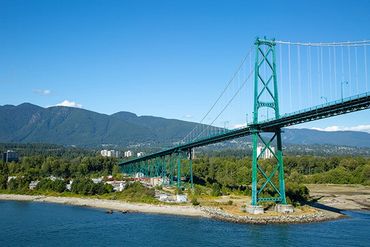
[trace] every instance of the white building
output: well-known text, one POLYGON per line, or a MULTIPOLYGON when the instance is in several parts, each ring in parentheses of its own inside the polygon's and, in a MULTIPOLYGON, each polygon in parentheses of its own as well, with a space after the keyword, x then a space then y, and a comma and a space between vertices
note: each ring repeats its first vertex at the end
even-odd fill
POLYGON ((109 181, 105 182, 105 184, 109 184, 112 185, 114 191, 118 191, 119 192, 123 191, 126 185, 126 182, 124 181, 109 181))
MULTIPOLYGON (((266 149, 264 152, 260 157, 262 159, 269 159, 274 157, 273 153, 267 148, 266 149)), ((257 155, 258 157, 261 153, 264 147, 262 146, 258 146, 257 149, 257 155)), ((275 152, 275 148, 274 147, 270 147, 273 152, 275 152)))
POLYGON ((35 189, 38 183, 39 183, 38 179, 37 181, 31 181, 29 185, 29 189, 31 190, 35 189))
POLYGON ((144 173, 139 172, 135 174, 134 177, 135 178, 144 178, 145 177, 144 173))
POLYGON ((132 151, 129 150, 127 151, 124 152, 124 157, 132 157, 132 151))
POLYGON ((115 150, 101 150, 101 152, 100 152, 103 157, 114 157, 119 158, 121 153, 119 152, 121 151, 115 150))
POLYGON ((101 183, 103 180, 102 176, 101 178, 93 178, 91 179, 95 185, 96 184, 101 183))
POLYGON ((137 157, 141 157, 144 156, 144 152, 138 152, 137 155, 137 157))
POLYGON ((176 202, 180 203, 187 202, 187 196, 185 195, 181 195, 177 194, 176 197, 176 202))

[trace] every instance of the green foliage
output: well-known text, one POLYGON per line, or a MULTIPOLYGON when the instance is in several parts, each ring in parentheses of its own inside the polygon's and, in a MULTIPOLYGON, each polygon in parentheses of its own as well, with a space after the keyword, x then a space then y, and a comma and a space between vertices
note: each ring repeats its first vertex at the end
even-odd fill
POLYGON ((213 183, 212 188, 212 190, 211 195, 214 196, 220 196, 222 195, 221 190, 221 188, 219 184, 217 183, 213 183))
POLYGON ((9 176, 0 174, 0 189, 6 189, 7 187, 7 183, 8 177, 9 176))
POLYGON ((7 187, 8 173, 8 169, 7 164, 6 164, 1 161, 0 162, 0 189, 6 189, 7 187))
MULTIPOLYGON (((284 156, 285 172, 286 181, 299 184, 304 183, 327 183, 370 184, 370 159, 362 157, 326 157, 304 156, 284 156)), ((199 156, 194 162, 193 171, 194 169, 194 176, 199 183, 208 186, 212 188, 214 183, 222 185, 222 193, 228 194, 231 191, 248 193, 248 187, 251 183, 251 158, 219 157, 207 157, 199 156)), ((260 163, 265 167, 268 172, 272 170, 271 161, 267 160, 261 160, 260 163)))
POLYGON ((305 185, 296 183, 287 183, 286 186, 286 195, 289 201, 294 204, 297 204, 308 200, 309 196, 309 191, 307 187, 305 185))
POLYGON ((199 203, 196 197, 193 197, 191 200, 191 202, 193 206, 197 206, 201 204, 199 203))
POLYGON ((125 112, 121 112, 111 115, 107 115, 82 109, 65 107, 56 107, 44 108, 34 105, 25 103, 11 108, 4 106, 0 106, 4 110, 0 111, 0 134, 3 141, 21 140, 24 142, 36 142, 55 143, 63 145, 75 145, 92 147, 101 145, 101 143, 110 143, 123 146, 151 141, 155 138, 157 142, 167 144, 180 139, 193 129, 198 124, 184 121, 147 116, 143 117, 139 117, 132 113, 125 112), (35 115, 38 116, 38 121, 32 121, 35 115))
POLYGON ((19 177, 11 179, 8 183, 7 188, 8 190, 16 192, 27 192, 29 189, 29 184, 31 181, 30 177, 28 176, 22 176, 24 177, 19 177))
POLYGON ((152 188, 148 188, 143 185, 139 182, 134 182, 126 185, 126 188, 121 192, 117 192, 116 194, 116 198, 128 201, 137 202, 153 203, 157 203, 158 202, 155 198, 155 190, 152 188))
POLYGON ((25 144, 21 143, 0 143, 0 150, 13 150, 17 152, 21 157, 30 156, 42 156, 46 157, 49 156, 58 157, 62 158, 69 159, 75 158, 81 156, 93 156, 95 155, 93 151, 75 147, 67 147, 60 145, 53 144, 35 143, 29 143, 25 144))
POLYGON ((91 179, 87 178, 80 178, 73 180, 71 188, 71 190, 73 193, 85 195, 101 195, 107 193, 109 193, 113 191, 113 187, 100 182, 95 184, 91 179))
POLYGON ((50 179, 47 178, 45 179, 40 180, 36 187, 37 190, 46 191, 52 191, 60 193, 64 192, 66 189, 66 182, 63 180, 57 179, 54 181, 50 179))
POLYGON ((117 172, 119 168, 117 168, 117 160, 118 159, 98 156, 94 157, 79 157, 70 159, 66 159, 52 156, 46 157, 38 155, 39 156, 23 157, 20 163, 10 163, 6 165, 9 173, 13 175, 23 175, 27 173, 29 175, 34 179, 51 176, 66 178, 72 178, 84 176, 84 177, 91 176, 105 176, 113 173, 113 168, 116 167, 115 170, 117 172))
POLYGON ((180 195, 184 194, 183 189, 181 188, 176 187, 175 192, 176 194, 180 195))

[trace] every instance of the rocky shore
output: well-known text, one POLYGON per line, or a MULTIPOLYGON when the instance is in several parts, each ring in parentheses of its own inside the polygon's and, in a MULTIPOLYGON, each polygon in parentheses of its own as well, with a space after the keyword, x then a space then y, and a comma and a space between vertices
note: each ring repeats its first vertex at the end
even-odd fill
POLYGON ((36 196, 27 195, 5 194, 0 194, 0 200, 30 201, 55 203, 106 209, 110 212, 116 211, 125 213, 128 212, 135 212, 161 214, 165 214, 186 216, 205 217, 229 222, 255 224, 273 224, 296 223, 308 223, 337 219, 344 216, 343 215, 322 210, 317 210, 313 213, 297 213, 273 215, 266 214, 260 215, 239 215, 231 214, 220 209, 212 207, 193 206, 185 205, 155 205, 139 203, 130 203, 121 201, 100 199, 75 198, 71 197, 36 196))
POLYGON ((243 216, 239 215, 231 214, 219 209, 215 208, 207 207, 203 207, 202 211, 208 214, 212 218, 219 220, 232 222, 237 223, 260 224, 286 224, 309 223, 326 221, 341 218, 346 216, 336 213, 332 213, 320 210, 313 213, 296 214, 294 213, 290 214, 268 215, 247 215, 243 216))

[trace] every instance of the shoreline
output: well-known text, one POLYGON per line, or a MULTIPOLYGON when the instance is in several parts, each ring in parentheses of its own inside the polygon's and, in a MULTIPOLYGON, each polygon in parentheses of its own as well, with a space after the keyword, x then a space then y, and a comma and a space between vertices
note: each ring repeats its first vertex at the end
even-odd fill
POLYGON ((338 219, 346 217, 345 215, 339 213, 335 213, 319 209, 309 213, 298 213, 271 215, 267 213, 260 215, 249 215, 251 214, 240 215, 232 214, 218 208, 186 205, 158 205, 139 203, 134 203, 115 200, 84 198, 47 196, 39 195, 2 194, 0 194, 0 200, 11 201, 27 201, 34 202, 55 203, 76 206, 80 206, 93 208, 97 208, 126 213, 127 212, 174 215, 195 217, 210 218, 222 221, 247 224, 288 224, 311 223, 338 219))
POLYGON ((32 195, 10 194, 0 194, 0 200, 19 201, 26 201, 39 202, 54 203, 77 206, 82 206, 87 207, 104 209, 123 212, 137 212, 144 213, 165 214, 174 215, 189 216, 208 217, 205 213, 195 207, 188 206, 166 205, 157 205, 141 203, 134 203, 115 200, 100 199, 86 198, 64 197, 60 197, 39 195, 32 195))

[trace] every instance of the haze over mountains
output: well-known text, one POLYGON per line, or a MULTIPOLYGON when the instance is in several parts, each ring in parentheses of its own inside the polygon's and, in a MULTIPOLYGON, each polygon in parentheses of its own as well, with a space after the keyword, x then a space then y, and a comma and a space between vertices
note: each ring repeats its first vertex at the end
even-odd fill
MULTIPOLYGON (((150 116, 138 116, 133 113, 127 112, 120 112, 110 115, 102 114, 78 108, 64 107, 60 106, 45 108, 28 103, 24 103, 17 106, 9 105, 0 106, 0 142, 3 143, 11 142, 16 143, 49 143, 67 145, 74 145, 86 147, 93 146, 99 146, 103 144, 112 144, 120 146, 148 143, 160 146, 169 145, 180 140, 198 124, 196 123, 172 119, 168 119, 150 116)), ((370 147, 370 134, 365 132, 345 131, 329 132, 307 129, 284 129, 283 140, 285 144, 325 144, 364 147, 370 147)))

